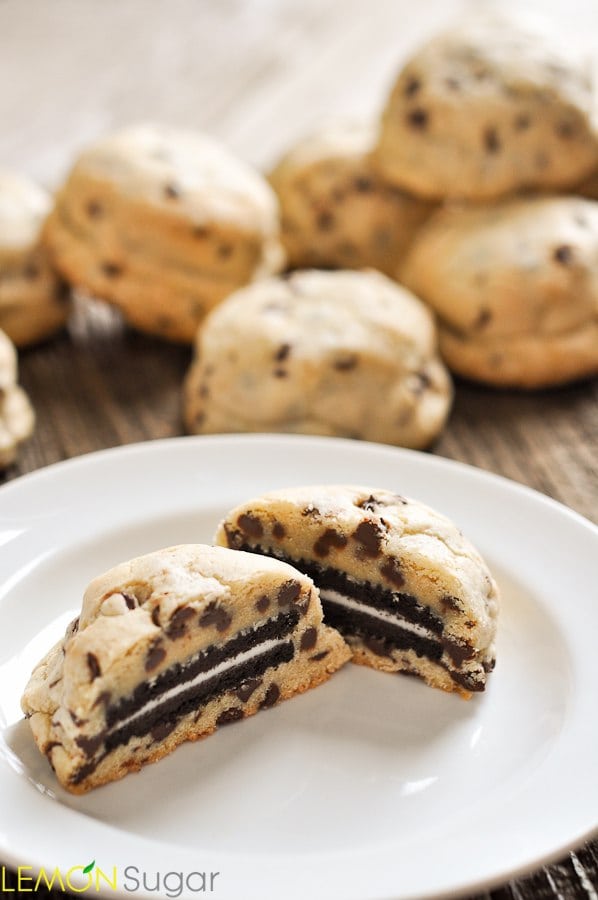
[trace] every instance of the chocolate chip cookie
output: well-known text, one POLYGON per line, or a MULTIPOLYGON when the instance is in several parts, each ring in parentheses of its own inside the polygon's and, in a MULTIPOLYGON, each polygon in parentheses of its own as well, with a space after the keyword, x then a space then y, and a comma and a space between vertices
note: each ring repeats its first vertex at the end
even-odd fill
POLYGON ((416 231, 431 211, 432 205, 382 180, 372 165, 370 157, 376 136, 374 128, 347 124, 330 127, 301 141, 287 153, 271 173, 270 180, 277 193, 281 208, 282 238, 290 267, 355 268, 374 268, 393 276, 416 231))
POLYGON ((488 207, 455 208, 437 212, 420 232, 402 270, 403 280, 438 313, 441 353, 451 369, 459 375, 491 385, 516 388, 544 388, 598 374, 598 202, 576 197, 506 199, 488 207))
POLYGON ((591 126, 592 86, 588 70, 577 56, 553 37, 523 23, 511 23, 501 18, 472 16, 463 24, 438 35, 412 56, 401 70, 385 109, 374 159, 382 176, 406 190, 432 198, 459 197, 475 200, 492 198, 527 187, 558 188, 576 184, 598 164, 598 145, 591 126))
POLYGON ((82 793, 162 758, 185 740, 194 740, 322 683, 350 658, 350 651, 337 632, 323 625, 320 600, 311 580, 284 563, 217 547, 186 545, 155 552, 122 564, 91 582, 85 593, 80 617, 70 625, 64 637, 35 668, 21 702, 40 751, 46 755, 61 784, 72 793, 82 793))
POLYGON ((260 175, 206 136, 162 126, 137 126, 98 141, 81 154, 60 192, 44 233, 57 266, 71 284, 119 306, 128 322, 141 330, 175 341, 190 342, 206 312, 237 287, 280 267, 284 258, 278 239, 278 209, 274 192, 260 175))
POLYGON ((485 689, 487 675, 495 665, 495 643, 499 590, 480 554, 450 520, 426 506, 386 490, 330 485, 273 491, 239 506, 230 512, 217 530, 216 541, 222 545, 284 560, 310 576, 319 589, 326 623, 339 630, 352 649, 354 662, 386 671, 418 675, 430 685, 467 696, 485 689))
POLYGON ((40 243, 41 228, 51 208, 51 198, 43 189, 27 178, 5 169, 0 169, 0 327, 19 348, 47 339, 65 325, 70 309, 69 292, 50 264, 47 253, 40 243))
POLYGON ((232 294, 209 316, 197 337, 196 357, 185 383, 185 417, 188 430, 195 433, 244 432, 269 431, 343 436, 421 448, 436 438, 447 418, 452 398, 451 379, 436 354, 436 330, 432 315, 418 299, 382 274, 374 272, 304 270, 293 273, 289 277, 268 279, 232 294))

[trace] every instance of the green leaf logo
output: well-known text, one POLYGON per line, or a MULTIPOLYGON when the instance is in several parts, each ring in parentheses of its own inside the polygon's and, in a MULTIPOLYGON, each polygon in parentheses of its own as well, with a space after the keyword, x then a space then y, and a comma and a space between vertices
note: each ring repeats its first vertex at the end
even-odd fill
POLYGON ((89 864, 83 868, 83 874, 87 874, 91 872, 94 867, 95 863, 95 859, 89 864))

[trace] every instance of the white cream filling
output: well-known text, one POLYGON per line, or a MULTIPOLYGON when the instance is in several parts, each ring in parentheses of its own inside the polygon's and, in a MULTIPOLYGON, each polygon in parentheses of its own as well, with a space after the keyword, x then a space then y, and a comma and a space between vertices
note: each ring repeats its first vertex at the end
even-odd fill
POLYGON ((157 697, 147 702, 144 706, 132 713, 124 719, 120 720, 109 730, 108 735, 124 727, 152 710, 157 708, 165 702, 215 676, 219 675, 236 666, 263 654, 283 643, 278 637, 263 642, 242 652, 231 658, 224 661, 207 671, 198 673, 193 679, 175 685, 157 697))
POLYGON ((386 610, 376 608, 370 605, 366 605, 351 598, 332 589, 320 589, 320 595, 322 600, 331 602, 338 605, 364 613, 381 620, 398 626, 419 636, 438 641, 438 635, 421 625, 416 623, 411 622, 399 616, 396 616, 386 610))

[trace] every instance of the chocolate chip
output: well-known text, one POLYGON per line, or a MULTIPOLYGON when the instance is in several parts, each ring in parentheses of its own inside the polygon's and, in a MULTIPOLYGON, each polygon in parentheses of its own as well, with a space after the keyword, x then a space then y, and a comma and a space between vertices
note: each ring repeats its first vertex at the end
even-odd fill
POLYGON ((357 501, 355 504, 356 507, 372 512, 376 512, 380 504, 381 506, 381 501, 372 494, 370 494, 369 497, 364 500, 357 501))
POLYGON ((456 597, 449 595, 443 595, 440 599, 440 604, 444 611, 460 611, 461 605, 459 601, 456 597))
POLYGON ((321 652, 310 657, 310 661, 320 661, 326 657, 329 653, 330 651, 326 650, 325 651, 321 651, 321 652))
POLYGON ((251 513, 243 513, 238 517, 237 522, 238 527, 249 537, 258 539, 263 536, 264 531, 262 523, 259 517, 251 513))
POLYGON ((319 509, 312 504, 310 504, 303 509, 301 515, 304 517, 310 517, 319 518, 321 514, 319 509))
POLYGON ((283 539, 286 535, 286 531, 282 523, 278 521, 275 521, 272 528, 272 533, 273 537, 279 540, 283 539))
POLYGON ((573 251, 570 245, 559 245, 553 252, 553 259, 557 262, 563 265, 570 265, 573 261, 573 251))
POLYGON ((273 682, 268 688, 264 697, 260 705, 260 709, 265 709, 271 707, 276 703, 279 698, 280 694, 280 690, 277 684, 273 682))
POLYGON ((173 731, 176 725, 176 721, 168 721, 166 722, 160 723, 150 730, 151 736, 154 741, 162 741, 173 731))
POLYGON ((279 378, 284 378, 288 377, 288 372, 284 369, 280 368, 276 368, 273 372, 274 377, 279 378))
POLYGON ((363 175, 359 175, 354 178, 353 183, 354 187, 358 192, 363 193, 371 192, 374 187, 373 178, 363 175))
POLYGON ((413 393, 420 394, 425 390, 431 387, 432 381, 430 377, 427 373, 422 371, 413 374, 412 379, 412 383, 411 385, 413 393))
POLYGON ((43 753, 49 758, 50 755, 53 749, 58 746, 62 746, 61 742, 55 741, 51 741, 46 744, 43 749, 43 753))
POLYGON ((220 259, 227 259, 233 254, 233 249, 232 245, 228 244, 219 245, 217 252, 220 259))
POLYGON ((405 578, 401 570, 399 561, 395 558, 389 557, 380 568, 381 573, 390 583, 399 588, 404 586, 405 582, 405 578))
POLYGON ((166 651, 160 639, 156 639, 150 646, 146 655, 145 664, 145 671, 148 672, 152 671, 163 661, 166 656, 166 651))
POLYGON ((343 549, 347 544, 347 538, 341 533, 332 528, 328 528, 317 540, 314 544, 313 549, 314 553, 321 558, 329 555, 331 548, 343 549))
POLYGON ((425 109, 418 107, 408 113, 406 117, 408 124, 414 129, 424 131, 428 127, 429 115, 425 109))
POLYGON ((75 712, 69 709, 68 711, 71 718, 74 724, 78 727, 82 727, 88 721, 77 716, 75 712))
POLYGON ((170 183, 164 186, 164 193, 167 198, 172 199, 178 199, 180 196, 180 191, 174 184, 170 183))
POLYGON ((93 757, 104 741, 105 736, 101 731, 100 733, 89 737, 83 735, 76 737, 75 742, 77 745, 84 753, 88 757, 93 757))
POLYGON ((481 307, 473 325, 474 329, 480 330, 484 328, 489 324, 493 317, 492 311, 486 307, 481 307))
POLYGON ((468 644, 457 639, 445 637, 441 639, 444 650, 456 666, 460 667, 464 661, 472 659, 476 653, 475 648, 468 644))
POLYGON ((221 726, 233 723, 243 718, 244 714, 242 709, 238 707, 231 707, 221 712, 216 721, 217 726, 221 726))
POLYGON ((100 218, 104 214, 104 210, 103 206, 99 201, 95 200, 90 200, 86 206, 86 212, 89 217, 95 219, 100 218))
POLYGON ((294 603, 299 596, 301 591, 301 584, 298 582, 293 580, 289 580, 280 587, 277 594, 277 600, 280 607, 290 606, 291 603, 294 603))
POLYGON ((350 354, 350 355, 336 359, 333 363, 334 368, 339 371, 346 372, 355 369, 358 364, 358 358, 357 354, 350 354))
POLYGON ((308 651, 312 649, 316 646, 317 640, 317 629, 314 627, 310 627, 306 629, 301 638, 300 645, 300 649, 303 651, 308 651))
POLYGON ((29 280, 35 280, 39 276, 40 272, 38 265, 30 261, 25 267, 23 271, 24 276, 29 280))
POLYGON ((289 355, 291 350, 291 346, 289 343, 285 343, 280 346, 276 352, 275 357, 277 361, 281 362, 286 359, 289 355))
POLYGON ((404 89, 404 95, 408 97, 412 97, 420 90, 421 86, 421 82, 419 78, 412 76, 407 79, 404 89))
POLYGON ((495 154, 499 152, 501 148, 501 142, 497 130, 491 126, 484 131, 483 138, 484 147, 488 153, 495 154))
POLYGON ((523 113, 519 113, 515 118, 513 124, 516 131, 525 131, 530 127, 531 123, 531 118, 529 114, 523 113))
POLYGON ((189 620, 195 616, 195 611, 192 607, 186 606, 182 606, 175 610, 170 619, 166 632, 167 636, 172 640, 176 640, 182 637, 187 633, 189 620))
POLYGON ((175 324, 175 319, 171 316, 165 314, 161 314, 155 317, 155 321, 160 331, 168 331, 172 329, 175 324))
POLYGON ((121 592, 126 604, 127 608, 131 610, 135 609, 137 605, 136 598, 125 592, 121 592))
POLYGON ((103 691, 96 699, 93 704, 93 708, 98 707, 96 706, 102 705, 107 708, 111 702, 111 694, 107 691, 103 691))
POLYGON ((235 692, 237 697, 241 702, 246 703, 257 689, 264 681, 260 678, 249 678, 242 682, 235 692))
POLYGON ((193 236, 198 239, 206 239, 209 235, 209 230, 206 226, 202 225, 194 225, 192 232, 193 236))
POLYGON ((99 662, 95 654, 91 653, 87 653, 86 662, 91 675, 91 681, 98 677, 102 674, 99 662))
POLYGON ((366 647, 372 651, 375 655, 385 657, 390 657, 391 653, 385 639, 371 635, 363 637, 364 643, 366 647))
POLYGON ((154 625, 158 627, 162 626, 161 625, 160 620, 160 605, 156 605, 151 613, 151 619, 154 625))
POLYGON ((451 677, 455 683, 469 691, 475 692, 484 691, 485 687, 483 682, 480 679, 480 674, 477 672, 461 672, 451 671, 450 673, 451 677))
POLYGON ((102 271, 106 277, 111 278, 117 278, 122 274, 123 270, 122 266, 116 263, 108 261, 106 261, 101 264, 102 271))
POLYGON ((259 612, 265 612, 268 608, 270 604, 270 600, 268 596, 264 594, 256 601, 256 607, 259 612))
POLYGON ((311 601, 311 592, 306 594, 300 595, 294 602, 295 607, 300 613, 303 617, 307 612, 309 608, 311 601))
POLYGON ((228 547, 232 549, 239 549, 243 545, 244 541, 242 533, 238 530, 233 528, 227 523, 225 523, 224 528, 227 541, 228 547))
POLYGON ((477 624, 475 621, 471 620, 466 620, 464 624, 467 628, 471 630, 471 629, 475 628, 477 624))
POLYGON ((324 210, 324 211, 319 212, 316 218, 317 227, 321 230, 325 231, 329 230, 333 227, 335 219, 332 213, 328 211, 324 210))
POLYGON ((557 136, 565 140, 573 138, 575 136, 576 130, 575 126, 572 122, 568 121, 562 121, 557 124, 555 128, 555 132, 557 136))
POLYGON ((374 558, 380 555, 380 549, 382 538, 382 533, 380 527, 372 521, 367 520, 363 520, 357 527, 353 533, 352 537, 360 546, 365 555, 374 558))
POLYGON ((224 608, 220 606, 213 600, 206 608, 199 620, 200 627, 208 627, 215 626, 217 631, 221 633, 227 630, 232 621, 232 617, 224 608))
POLYGON ((479 61, 475 61, 472 65, 471 69, 473 77, 477 80, 483 80, 488 77, 489 77, 490 73, 488 67, 479 61))

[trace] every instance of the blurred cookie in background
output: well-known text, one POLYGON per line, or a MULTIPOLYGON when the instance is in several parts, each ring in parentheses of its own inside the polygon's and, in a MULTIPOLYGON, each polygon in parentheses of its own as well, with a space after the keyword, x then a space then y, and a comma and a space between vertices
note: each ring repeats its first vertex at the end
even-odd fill
POLYGON ((372 166, 371 152, 376 140, 375 128, 364 125, 339 124, 313 134, 296 144, 281 160, 271 174, 270 179, 280 201, 282 238, 290 268, 374 268, 392 276, 417 231, 430 212, 433 206, 382 180, 372 166))
POLYGON ((26 394, 17 383, 17 355, 14 345, 4 332, 0 330, 0 469, 4 469, 13 462, 17 455, 20 444, 26 440, 33 432, 35 418, 33 410, 26 394))
POLYGON ((287 432, 349 437, 419 448, 429 445, 443 428, 452 402, 451 378, 438 358, 436 328, 432 314, 417 298, 378 272, 302 270, 285 277, 268 279, 236 292, 215 309, 198 333, 195 360, 186 379, 184 407, 187 430, 196 433, 242 432, 287 432))
POLYGON ((476 200, 493 198, 524 188, 560 188, 575 185, 598 165, 598 144, 591 127, 592 83, 585 66, 570 48, 563 47, 552 33, 498 17, 473 17, 433 38, 410 58, 398 76, 385 108, 374 159, 382 176, 406 190, 431 198, 455 197, 476 200))
POLYGON ((45 340, 64 327, 70 311, 70 299, 68 290, 51 266, 47 252, 40 244, 40 232, 52 205, 51 196, 31 180, 10 170, 0 168, 0 327, 19 348, 45 340))
POLYGON ((461 376, 495 386, 518 388, 544 388, 598 374, 598 202, 576 197, 514 198, 485 207, 450 207, 435 214, 419 234, 401 272, 403 281, 438 313, 441 354, 451 370, 461 376))
POLYGON ((593 200, 598 200, 598 166, 576 189, 576 193, 593 200))
POLYGON ((278 236, 278 205, 274 193, 263 177, 217 143, 203 135, 159 125, 139 125, 97 141, 81 154, 57 197, 56 206, 44 232, 57 266, 71 284, 120 307, 128 323, 143 331, 174 341, 191 342, 204 315, 230 292, 252 280, 281 268, 283 255, 278 236))

